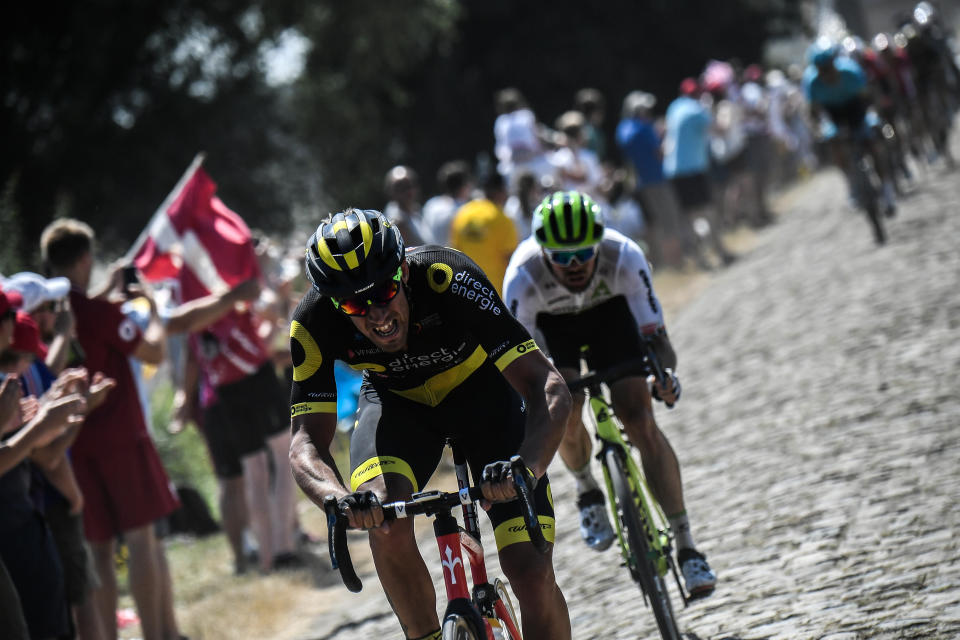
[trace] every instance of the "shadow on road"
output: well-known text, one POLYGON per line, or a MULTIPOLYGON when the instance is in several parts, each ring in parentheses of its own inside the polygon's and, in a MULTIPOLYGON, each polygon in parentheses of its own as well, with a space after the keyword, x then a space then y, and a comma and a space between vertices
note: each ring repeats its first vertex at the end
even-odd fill
POLYGON ((365 618, 353 621, 346 622, 332 629, 328 634, 309 639, 312 640, 331 640, 337 637, 341 632, 356 628, 368 623, 394 615, 392 611, 388 611, 371 615, 365 618))

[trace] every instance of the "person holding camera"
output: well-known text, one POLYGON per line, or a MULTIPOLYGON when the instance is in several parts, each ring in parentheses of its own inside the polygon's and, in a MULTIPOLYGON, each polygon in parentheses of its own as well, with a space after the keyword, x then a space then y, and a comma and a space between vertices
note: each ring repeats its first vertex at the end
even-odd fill
POLYGON ((130 552, 130 588, 140 616, 144 640, 179 638, 173 613, 172 589, 163 547, 157 540, 152 523, 177 509, 179 502, 148 432, 129 359, 131 355, 144 363, 159 364, 165 356, 165 332, 154 303, 150 302, 150 321, 143 331, 119 309, 121 300, 137 292, 123 284, 123 268, 115 267, 106 284, 97 291, 88 293, 94 261, 94 231, 80 220, 63 218, 52 222, 41 234, 41 254, 51 275, 68 277, 71 287, 69 302, 74 314, 76 335, 84 356, 83 364, 88 370, 101 372, 116 381, 116 387, 99 407, 90 412, 71 450, 73 467, 84 498, 83 518, 85 534, 91 545, 102 586, 93 594, 109 637, 116 637, 117 584, 114 563, 115 541, 121 534, 130 552))

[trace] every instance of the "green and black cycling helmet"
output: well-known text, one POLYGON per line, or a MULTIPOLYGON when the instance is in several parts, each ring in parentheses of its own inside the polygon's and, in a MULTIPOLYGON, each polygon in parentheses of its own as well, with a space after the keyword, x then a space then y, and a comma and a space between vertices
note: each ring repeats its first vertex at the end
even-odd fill
POLYGON ((305 259, 306 275, 319 294, 333 298, 351 297, 395 275, 404 257, 404 241, 398 229, 381 213, 375 210, 362 210, 351 208, 335 214, 324 220, 308 240, 305 259))
POLYGON ((532 232, 539 244, 547 249, 573 249, 595 245, 601 241, 604 228, 603 218, 600 206, 589 196, 576 191, 558 191, 544 199, 533 212, 532 232))

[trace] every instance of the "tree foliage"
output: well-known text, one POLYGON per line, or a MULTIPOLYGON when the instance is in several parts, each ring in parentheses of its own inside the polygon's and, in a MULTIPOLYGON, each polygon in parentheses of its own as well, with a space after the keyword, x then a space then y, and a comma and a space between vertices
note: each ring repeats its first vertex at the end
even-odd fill
POLYGON ((681 76, 697 73, 708 58, 737 56, 746 62, 756 60, 772 19, 792 15, 796 2, 679 0, 615 1, 601 3, 488 0, 316 1, 272 0, 95 0, 79 3, 56 0, 51 4, 19 3, 0 24, 3 65, 0 77, 0 135, 5 143, 0 168, 2 234, 8 239, 20 237, 18 260, 33 261, 40 231, 54 215, 67 214, 89 220, 106 244, 122 251, 134 238, 197 151, 208 152, 207 168, 219 184, 221 197, 253 225, 279 232, 314 222, 322 212, 350 205, 382 207, 382 176, 391 165, 403 162, 418 168, 428 187, 439 163, 455 157, 469 158, 492 147, 492 92, 507 85, 520 87, 546 122, 568 107, 577 88, 594 85, 608 96, 608 120, 615 118, 620 98, 631 89, 644 88, 668 99, 681 76), (275 82, 264 59, 291 38, 310 42, 302 75, 293 82, 275 82))

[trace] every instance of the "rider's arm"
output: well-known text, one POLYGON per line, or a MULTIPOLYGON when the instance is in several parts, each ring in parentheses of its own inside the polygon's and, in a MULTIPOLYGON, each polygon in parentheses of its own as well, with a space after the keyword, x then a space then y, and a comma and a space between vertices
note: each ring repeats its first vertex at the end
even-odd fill
POLYGON ((289 457, 294 477, 298 484, 312 501, 322 508, 324 499, 328 494, 340 497, 350 492, 344 486, 330 451, 330 445, 336 432, 337 418, 337 404, 336 385, 333 368, 336 353, 328 341, 337 339, 329 332, 329 315, 322 314, 323 310, 334 311, 325 300, 320 300, 314 291, 309 291, 294 313, 290 329, 290 343, 294 366, 291 393, 291 416, 292 440, 289 457))
POLYGON ((663 367, 676 370, 677 358, 666 333, 662 307, 653 288, 651 269, 640 247, 629 241, 623 246, 617 272, 616 290, 623 293, 637 325, 638 332, 652 340, 654 349, 663 367))
POLYGON ((664 367, 675 371, 677 366, 677 357, 665 329, 657 332, 650 337, 652 341, 654 350, 658 358, 664 367))
POLYGON ((540 350, 533 350, 513 360, 502 372, 508 381, 524 398, 527 410, 526 433, 519 452, 525 463, 538 478, 544 475, 559 446, 571 408, 571 397, 563 378, 540 350))
POLYGON ((336 430, 337 418, 336 413, 316 413, 293 417, 291 423, 293 435, 289 456, 292 472, 297 483, 307 496, 316 504, 322 508, 324 499, 327 495, 333 495, 339 498, 349 493, 345 487, 330 451, 330 445, 336 430))

